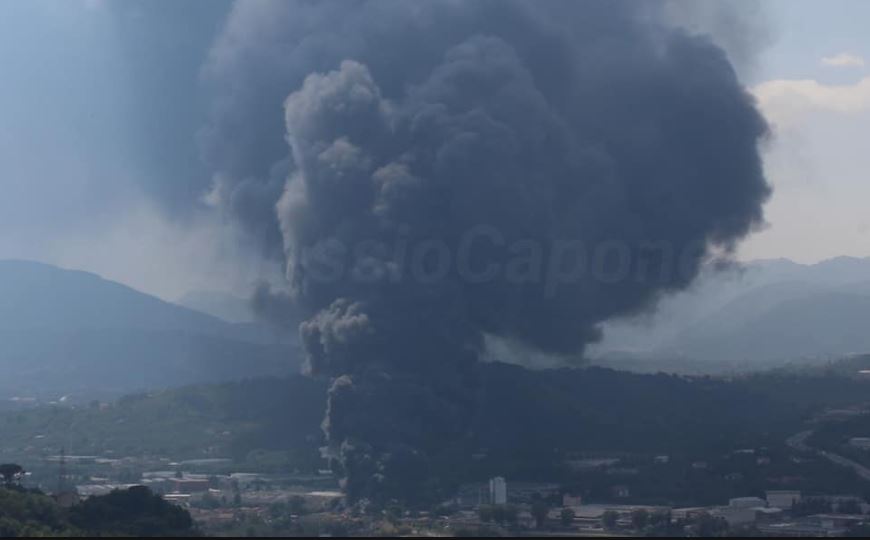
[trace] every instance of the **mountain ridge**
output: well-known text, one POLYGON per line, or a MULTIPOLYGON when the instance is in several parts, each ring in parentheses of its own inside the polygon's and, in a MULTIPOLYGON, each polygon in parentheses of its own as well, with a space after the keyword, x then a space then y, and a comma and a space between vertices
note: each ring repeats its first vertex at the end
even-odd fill
POLYGON ((648 363, 650 370, 676 359, 687 365, 694 363, 699 370, 711 369, 719 365, 764 368, 791 362, 818 362, 848 354, 870 351, 870 323, 870 258, 842 256, 805 265, 784 258, 747 262, 734 271, 705 271, 689 290, 664 300, 655 313, 605 324, 605 340, 594 348, 595 361, 614 366, 613 360, 648 363))
POLYGON ((257 376, 287 374, 298 370, 298 355, 293 343, 262 326, 250 323, 236 324, 169 302, 90 272, 63 269, 49 264, 18 260, 1 260, 0 269, 0 363, 10 376, 0 383, 0 396, 27 394, 46 397, 72 393, 83 398, 89 394, 114 395, 127 392, 197 383, 214 382, 257 376))

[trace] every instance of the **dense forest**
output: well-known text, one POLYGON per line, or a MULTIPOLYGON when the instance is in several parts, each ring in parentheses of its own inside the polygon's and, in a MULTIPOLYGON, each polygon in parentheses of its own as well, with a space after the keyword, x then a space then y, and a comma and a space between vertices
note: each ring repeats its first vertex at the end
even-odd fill
MULTIPOLYGON (((745 447, 775 446, 795 432, 818 410, 867 400, 869 384, 836 371, 806 373, 779 371, 730 378, 692 377, 661 374, 636 374, 599 368, 530 371, 510 364, 482 364, 477 412, 470 430, 444 467, 464 477, 482 477, 495 472, 530 478, 553 476, 566 457, 612 453, 653 454, 665 453, 677 457, 708 455, 745 447), (468 460, 471 454, 487 456, 481 460, 468 460)), ((326 381, 297 376, 198 386, 128 396, 110 404, 96 402, 82 407, 49 406, 0 414, 0 427, 4 434, 1 451, 6 460, 53 454, 66 444, 87 455, 160 455, 180 459, 226 456, 253 469, 280 471, 312 471, 324 465, 317 451, 323 440, 320 428, 325 405, 326 381)))
POLYGON ((7 485, 0 489, 0 537, 88 536, 93 537, 109 536, 172 537, 199 535, 188 512, 180 507, 167 502, 144 487, 133 487, 127 490, 113 492, 106 495, 91 497, 84 501, 68 507, 60 505, 55 499, 36 490, 27 490, 16 485, 7 485))

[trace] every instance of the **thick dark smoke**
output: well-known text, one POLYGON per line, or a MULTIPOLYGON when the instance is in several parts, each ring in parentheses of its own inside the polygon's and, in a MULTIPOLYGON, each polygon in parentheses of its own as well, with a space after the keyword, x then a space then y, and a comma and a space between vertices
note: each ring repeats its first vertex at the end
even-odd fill
MULTIPOLYGON (((475 405, 475 367, 489 335, 546 353, 577 358, 598 336, 601 321, 653 306, 659 295, 688 286, 707 257, 729 251, 762 220, 762 204, 769 194, 757 148, 767 129, 724 53, 709 38, 667 26, 656 5, 631 2, 379 2, 237 3, 205 71, 218 93, 212 119, 200 136, 216 170, 214 200, 232 207, 287 263, 288 290, 307 319, 299 326, 311 373, 333 379, 324 427, 328 454, 344 477, 349 496, 412 499, 441 493, 435 470, 462 445, 475 405)), ((259 291, 258 301, 277 316, 287 302, 259 291)))

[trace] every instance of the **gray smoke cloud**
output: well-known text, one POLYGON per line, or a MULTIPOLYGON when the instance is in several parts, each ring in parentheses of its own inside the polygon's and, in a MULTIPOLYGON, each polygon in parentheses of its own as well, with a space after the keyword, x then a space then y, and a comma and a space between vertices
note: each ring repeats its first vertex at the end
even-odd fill
POLYGON ((625 2, 243 2, 235 5, 204 72, 216 95, 210 121, 199 137, 215 174, 211 199, 256 232, 266 251, 286 261, 288 291, 271 300, 269 289, 259 289, 256 302, 282 321, 282 311, 300 310, 305 320, 299 327, 311 373, 333 379, 324 426, 327 448, 351 498, 416 498, 443 493, 436 470, 464 442, 476 399, 475 367, 490 336, 530 350, 576 358, 599 337, 603 320, 653 307, 660 295, 687 287, 707 259, 729 253, 762 219, 762 205, 769 194, 757 148, 767 128, 724 51, 707 36, 672 25, 663 4, 625 2))

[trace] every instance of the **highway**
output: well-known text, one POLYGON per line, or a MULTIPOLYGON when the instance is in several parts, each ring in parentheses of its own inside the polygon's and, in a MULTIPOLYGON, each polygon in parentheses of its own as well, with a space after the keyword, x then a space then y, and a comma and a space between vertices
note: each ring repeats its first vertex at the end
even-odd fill
POLYGON ((819 455, 838 465, 850 468, 860 477, 870 482, 870 468, 864 466, 852 460, 837 454, 828 451, 816 449, 808 445, 806 441, 813 432, 810 430, 805 430, 793 435, 786 440, 786 444, 793 449, 802 452, 814 453, 819 455))

